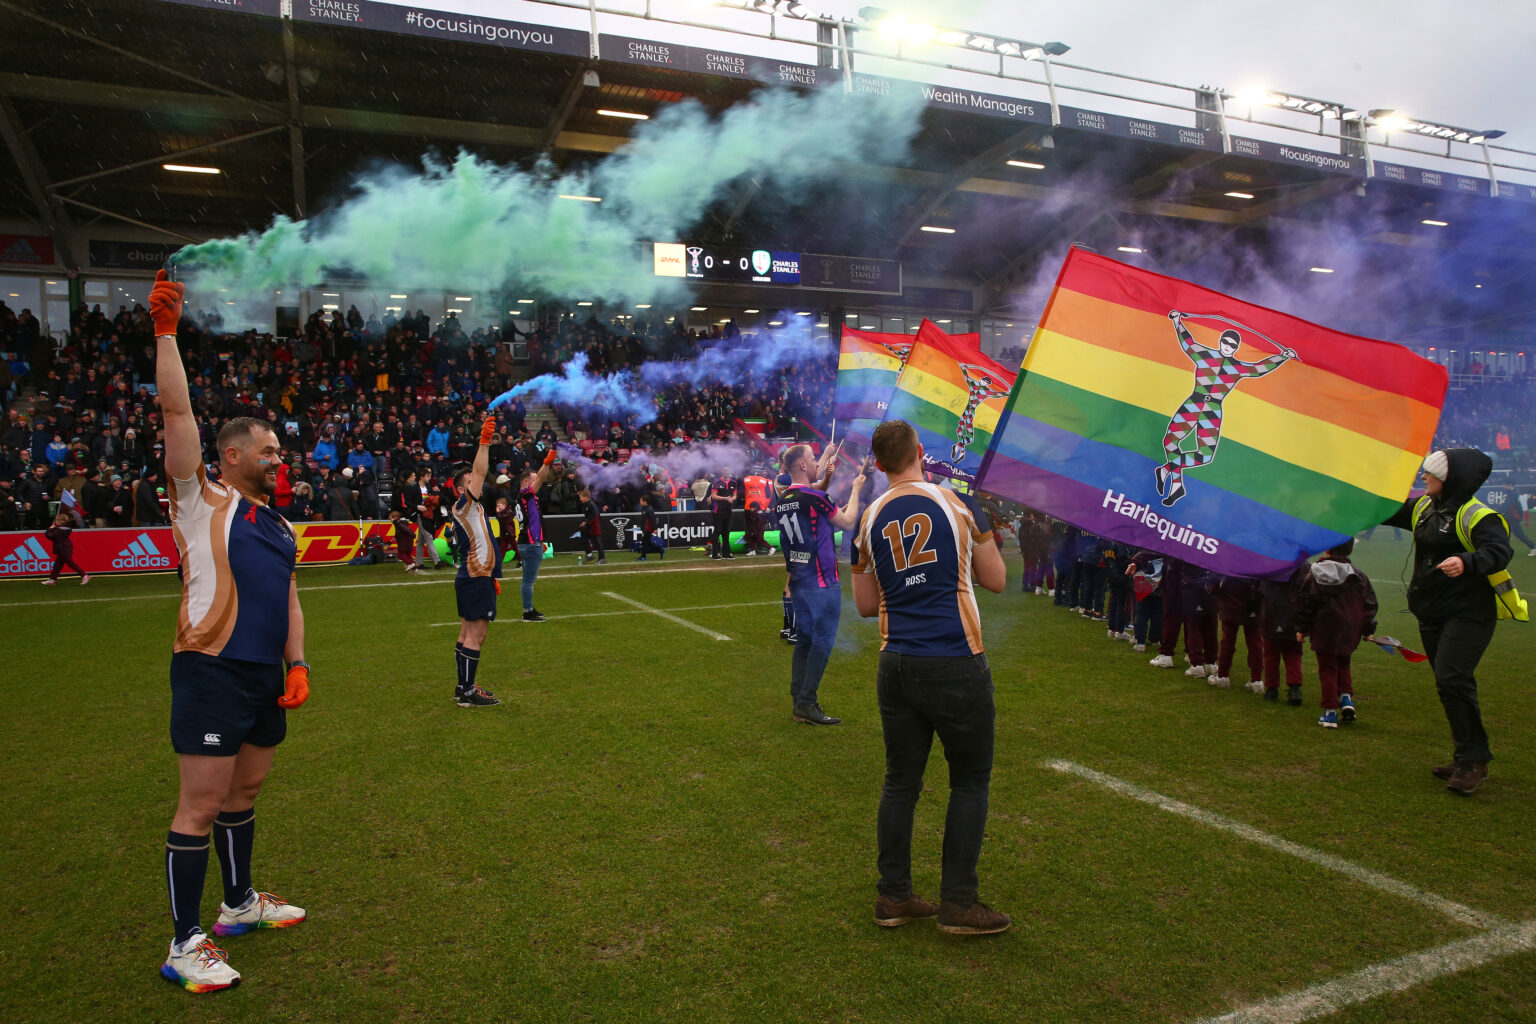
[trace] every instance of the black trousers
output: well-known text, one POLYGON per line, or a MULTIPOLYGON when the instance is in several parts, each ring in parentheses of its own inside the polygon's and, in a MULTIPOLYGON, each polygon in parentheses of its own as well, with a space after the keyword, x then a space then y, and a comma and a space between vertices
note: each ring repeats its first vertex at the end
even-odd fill
POLYGON ((1492 761, 1488 738, 1482 722, 1474 672, 1482 655, 1491 641, 1497 619, 1453 619, 1440 623, 1420 623, 1420 633, 1425 653, 1433 667, 1437 690, 1450 727, 1454 746, 1453 759, 1461 764, 1492 761))
POLYGON ((731 511, 713 512, 713 527, 714 533, 712 540, 715 545, 715 553, 722 557, 733 557, 730 548, 729 534, 731 525, 731 511))
POLYGON ((933 739, 938 734, 948 766, 950 791, 942 844, 940 898, 967 907, 977 900, 977 867, 988 813, 990 778, 993 763, 995 710, 992 676, 985 654, 962 657, 924 657, 885 652, 878 655, 877 690, 886 755, 886 772, 877 818, 879 894, 901 901, 912 894, 911 849, 915 815, 933 739))

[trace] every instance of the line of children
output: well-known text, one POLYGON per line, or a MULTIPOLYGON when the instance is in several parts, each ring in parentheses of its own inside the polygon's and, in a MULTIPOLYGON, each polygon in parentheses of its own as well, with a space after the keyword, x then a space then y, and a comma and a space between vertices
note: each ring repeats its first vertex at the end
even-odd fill
POLYGON ((1241 633, 1248 676, 1243 688, 1278 703, 1283 681, 1288 706, 1302 706, 1302 644, 1309 635, 1317 661, 1322 710, 1319 723, 1328 729, 1357 718, 1350 666, 1352 652, 1375 631, 1378 605, 1371 583, 1349 560, 1355 541, 1341 543, 1311 563, 1300 563, 1287 580, 1263 580, 1223 576, 1145 549, 1132 555, 1126 547, 1027 511, 1020 521, 1019 545, 1025 561, 1024 593, 1045 594, 1048 570, 1055 568, 1054 603, 1095 620, 1107 621, 1107 638, 1128 640, 1134 652, 1145 653, 1150 639, 1159 645, 1151 665, 1172 669, 1181 632, 1184 637, 1188 676, 1205 679, 1212 687, 1229 688, 1241 633))

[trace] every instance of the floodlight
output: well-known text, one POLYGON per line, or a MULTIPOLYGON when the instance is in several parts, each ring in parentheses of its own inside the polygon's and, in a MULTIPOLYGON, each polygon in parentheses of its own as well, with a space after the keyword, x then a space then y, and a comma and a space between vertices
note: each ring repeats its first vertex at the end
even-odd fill
POLYGON ((938 27, 915 21, 878 7, 862 7, 858 13, 859 19, 874 26, 878 33, 888 38, 917 43, 935 42, 939 44, 1031 60, 1040 59, 1045 56, 1059 56, 1069 52, 1070 46, 1059 41, 1036 43, 946 27, 938 27))

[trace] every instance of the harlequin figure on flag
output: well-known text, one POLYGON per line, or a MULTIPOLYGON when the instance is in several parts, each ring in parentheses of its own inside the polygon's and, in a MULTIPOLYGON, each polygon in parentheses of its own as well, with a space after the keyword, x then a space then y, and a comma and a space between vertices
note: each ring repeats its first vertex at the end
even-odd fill
POLYGON ((967 385, 968 401, 958 423, 951 458, 952 463, 959 464, 975 440, 975 419, 978 406, 988 399, 1008 397, 1013 382, 1004 378, 982 366, 971 363, 959 362, 959 369, 967 385))
POLYGON ((1180 346, 1195 366, 1195 385, 1193 391, 1171 418, 1162 443, 1168 461, 1156 469, 1156 484, 1164 506, 1173 506, 1186 492, 1182 471, 1206 465, 1214 459, 1221 435, 1224 400, 1243 379, 1267 375, 1297 356, 1293 350, 1282 347, 1279 354, 1251 363, 1234 358, 1242 342, 1242 334, 1236 329, 1224 330, 1219 337, 1216 351, 1196 341, 1185 326, 1183 318, 1227 319, 1170 311, 1168 317, 1174 326, 1180 346), (1185 448, 1193 440, 1193 449, 1185 448))

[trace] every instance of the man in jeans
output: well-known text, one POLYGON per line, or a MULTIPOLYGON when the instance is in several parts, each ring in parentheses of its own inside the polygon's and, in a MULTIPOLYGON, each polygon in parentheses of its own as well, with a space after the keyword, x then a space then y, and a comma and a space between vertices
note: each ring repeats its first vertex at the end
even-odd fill
POLYGON ((893 419, 878 426, 870 444, 877 466, 888 475, 889 487, 862 516, 855 538, 853 590, 857 610, 864 617, 879 615, 882 639, 876 683, 886 751, 886 772, 877 821, 879 883, 875 917, 878 925, 894 928, 917 918, 937 917, 939 930, 960 935, 994 934, 1008 929, 1011 919, 978 900, 977 866, 987 817, 995 714, 990 668, 984 653, 973 582, 1000 594, 1007 574, 987 516, 969 497, 924 481, 922 447, 911 424, 893 419), (936 905, 914 894, 911 876, 911 845, 915 812, 934 734, 938 733, 949 767, 950 793, 943 843, 940 903, 936 905))
POLYGON ((518 546, 521 562, 521 596, 524 622, 540 622, 546 619, 533 605, 534 586, 542 562, 545 537, 543 518, 538 491, 542 488, 550 473, 550 467, 556 459, 556 451, 552 446, 545 456, 541 468, 536 472, 528 470, 522 472, 516 510, 521 527, 518 546))

